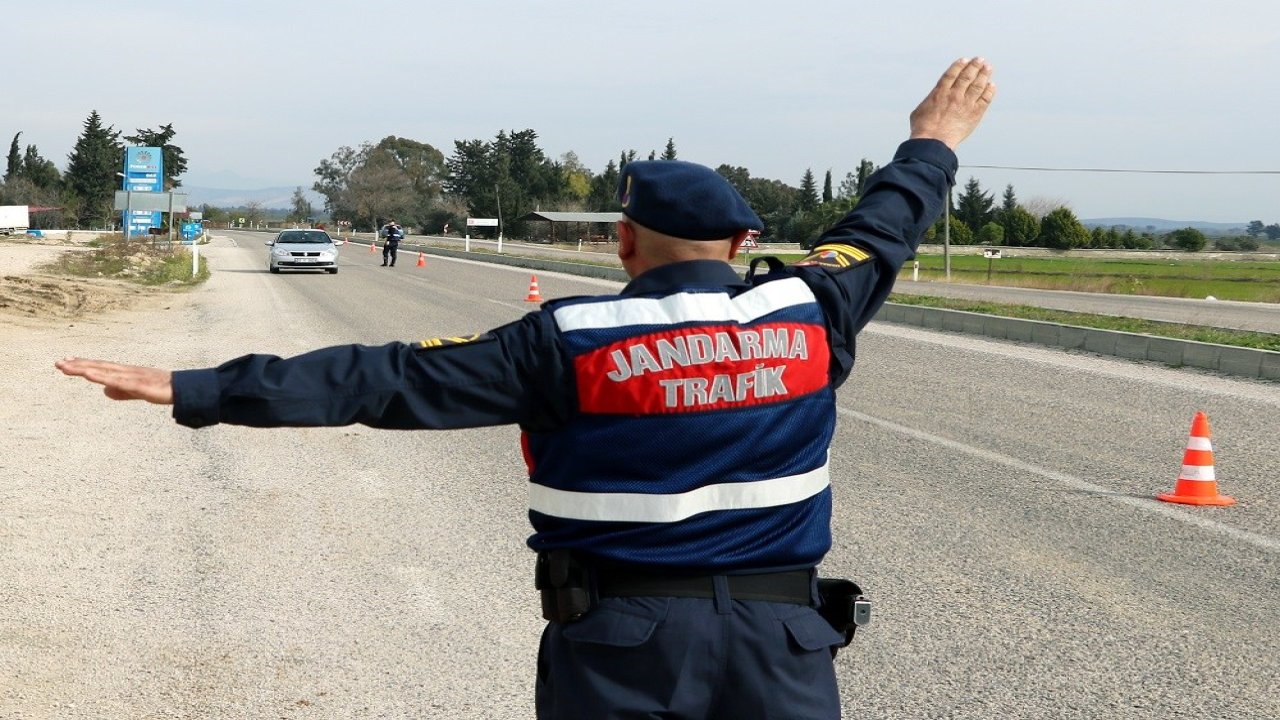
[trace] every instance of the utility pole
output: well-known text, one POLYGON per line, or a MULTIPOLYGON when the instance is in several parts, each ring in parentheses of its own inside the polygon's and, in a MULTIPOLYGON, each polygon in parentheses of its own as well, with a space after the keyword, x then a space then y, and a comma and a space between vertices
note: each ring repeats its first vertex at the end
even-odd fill
POLYGON ((948 195, 944 210, 944 256, 945 278, 948 283, 951 279, 951 268, 949 250, 949 242, 950 232, 949 223, 951 199, 951 189, 949 186, 948 195))
POLYGON ((503 231, 499 186, 495 183, 495 196, 497 203, 498 224, 499 232, 497 243, 497 250, 500 254, 502 250, 503 231))

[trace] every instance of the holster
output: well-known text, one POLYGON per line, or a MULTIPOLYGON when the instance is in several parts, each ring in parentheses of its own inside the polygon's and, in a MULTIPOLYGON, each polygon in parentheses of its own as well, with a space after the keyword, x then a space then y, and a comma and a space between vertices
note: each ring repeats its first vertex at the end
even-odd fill
POLYGON ((844 635, 846 641, 839 647, 847 647, 852 641, 856 628, 869 624, 871 617, 871 604, 862 593, 862 589, 854 581, 832 578, 819 578, 817 582, 820 604, 818 612, 836 631, 844 635))
POLYGON ((560 549, 538 554, 535 569, 535 586, 541 593, 542 617, 549 622, 566 623, 579 619, 593 607, 590 571, 588 567, 577 561, 570 550, 560 549))

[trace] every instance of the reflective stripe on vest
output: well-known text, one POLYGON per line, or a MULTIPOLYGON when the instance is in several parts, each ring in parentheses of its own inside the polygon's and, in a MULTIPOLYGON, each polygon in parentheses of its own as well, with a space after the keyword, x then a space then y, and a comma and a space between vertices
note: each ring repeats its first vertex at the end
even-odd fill
POLYGON ((752 509, 780 506, 805 500, 823 491, 829 484, 828 465, 824 463, 821 467, 798 475, 767 480, 709 485, 685 493, 673 494, 607 493, 572 492, 530 484, 529 509, 554 517, 577 520, 662 523, 677 522, 708 511, 752 509))

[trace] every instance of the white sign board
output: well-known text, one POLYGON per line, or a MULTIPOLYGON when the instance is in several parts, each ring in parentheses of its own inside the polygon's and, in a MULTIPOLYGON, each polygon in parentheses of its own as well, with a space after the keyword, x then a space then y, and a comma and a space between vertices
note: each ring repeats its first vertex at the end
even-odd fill
POLYGON ((1001 251, 998 249, 985 249, 982 255, 986 258, 993 259, 997 259, 1001 258, 1001 251))
POLYGON ((466 223, 468 227, 477 226, 489 226, 496 227, 499 223, 498 219, 494 218, 467 218, 466 223))

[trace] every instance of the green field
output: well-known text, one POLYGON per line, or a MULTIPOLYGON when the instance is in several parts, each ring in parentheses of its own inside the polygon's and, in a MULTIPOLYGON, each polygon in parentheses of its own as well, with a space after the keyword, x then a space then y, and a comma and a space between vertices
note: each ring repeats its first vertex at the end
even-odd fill
MULTIPOLYGON (((967 255, 951 257, 951 282, 956 283, 1104 293, 1203 298, 1210 295, 1220 299, 1280 303, 1280 262, 1197 260, 1102 260, 1071 258, 1011 258, 991 259, 967 255)), ((1036 307, 894 293, 889 300, 893 302, 1125 332, 1276 351, 1280 351, 1280 335, 1240 331, 1129 318, 1067 312, 1036 307)), ((920 279, 945 282, 944 257, 937 255, 920 255, 920 279)), ((909 280, 914 270, 910 263, 898 277, 909 280)), ((778 257, 788 264, 804 256, 794 254, 778 257)))
MULTIPOLYGON (((1219 299, 1258 302, 1280 302, 1280 262, 1230 261, 1196 259, 1178 260, 1105 260, 1070 258, 1008 258, 994 259, 966 255, 951 257, 951 282, 1119 294, 1133 294, 1193 298, 1215 297, 1219 299)), ((919 256, 921 279, 940 281, 945 278, 944 258, 937 255, 919 256)), ((909 266, 904 272, 908 277, 913 270, 909 266)))
MULTIPOLYGON (((1212 296, 1222 300, 1280 303, 1280 262, 1230 261, 1201 259, 1171 260, 1164 259, 1136 260, 1119 259, 1045 258, 1035 257, 990 259, 973 255, 952 255, 951 260, 951 282, 967 284, 1017 287, 1085 292, 1196 298, 1212 296)), ((920 280, 945 281, 945 259, 940 255, 919 255, 920 280)), ((910 280, 914 269, 909 262, 899 277, 910 280)), ((800 254, 778 256, 786 263, 802 258, 800 254)))

